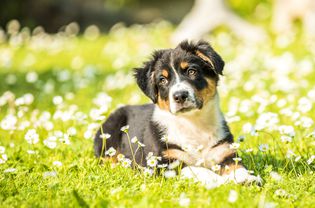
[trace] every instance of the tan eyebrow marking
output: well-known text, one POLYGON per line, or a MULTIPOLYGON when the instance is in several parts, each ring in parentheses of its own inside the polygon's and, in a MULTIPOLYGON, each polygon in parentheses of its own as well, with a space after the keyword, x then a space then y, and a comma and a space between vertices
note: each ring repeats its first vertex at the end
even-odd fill
POLYGON ((167 70, 163 69, 162 71, 162 75, 165 77, 168 77, 169 74, 167 70))
POLYGON ((184 61, 183 60, 180 64, 181 69, 185 70, 186 69, 187 69, 189 65, 188 62, 184 61))
POLYGON ((213 69, 215 68, 213 63, 211 59, 198 50, 196 51, 196 55, 200 57, 202 59, 210 64, 213 69))

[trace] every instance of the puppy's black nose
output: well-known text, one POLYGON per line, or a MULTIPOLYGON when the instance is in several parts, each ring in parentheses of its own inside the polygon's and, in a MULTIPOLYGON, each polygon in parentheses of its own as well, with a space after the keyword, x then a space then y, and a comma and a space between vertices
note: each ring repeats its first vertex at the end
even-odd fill
POLYGON ((188 95, 188 91, 178 91, 174 93, 173 96, 174 99, 176 103, 182 104, 183 103, 187 100, 189 93, 188 95))

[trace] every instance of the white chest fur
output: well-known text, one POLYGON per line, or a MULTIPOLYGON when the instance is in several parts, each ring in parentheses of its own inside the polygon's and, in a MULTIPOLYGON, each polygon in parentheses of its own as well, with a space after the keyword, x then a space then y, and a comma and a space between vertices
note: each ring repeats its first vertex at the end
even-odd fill
POLYGON ((214 145, 220 140, 224 138, 225 134, 222 123, 223 121, 223 117, 218 104, 215 100, 206 103, 208 104, 201 109, 203 110, 195 110, 195 111, 177 115, 172 114, 168 111, 162 110, 158 107, 155 108, 153 115, 153 120, 162 127, 166 129, 165 135, 168 143, 177 145, 190 154, 202 158, 205 153, 214 145))

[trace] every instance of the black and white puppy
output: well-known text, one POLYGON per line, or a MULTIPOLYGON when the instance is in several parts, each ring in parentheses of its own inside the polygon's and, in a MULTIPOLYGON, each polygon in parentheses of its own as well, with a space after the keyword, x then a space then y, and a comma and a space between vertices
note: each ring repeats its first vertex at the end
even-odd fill
MULTIPOLYGON (((183 41, 176 48, 155 51, 151 60, 144 63, 143 67, 135 69, 135 78, 140 89, 152 100, 154 104, 122 107, 112 113, 102 127, 103 133, 111 134, 111 138, 106 140, 106 145, 102 144, 101 129, 96 133, 94 146, 96 157, 105 156, 102 147, 113 148, 127 157, 132 158, 131 149, 126 134, 120 131, 121 126, 129 125, 129 132, 130 137, 136 136, 145 146, 143 150, 136 153, 135 158, 138 164, 146 166, 145 156, 150 152, 163 158, 161 162, 166 163, 173 160, 181 160, 186 167, 193 167, 198 172, 202 168, 208 170, 215 166, 222 168, 217 172, 222 175, 228 175, 235 178, 235 172, 239 172, 239 182, 244 182, 248 177, 247 170, 239 163, 232 161, 235 156, 235 149, 229 147, 233 141, 233 137, 220 109, 217 88, 219 77, 222 73, 224 66, 224 62, 221 58, 207 42, 201 41, 196 43, 183 41)), ((133 144, 133 150, 137 149, 137 144, 133 144)))

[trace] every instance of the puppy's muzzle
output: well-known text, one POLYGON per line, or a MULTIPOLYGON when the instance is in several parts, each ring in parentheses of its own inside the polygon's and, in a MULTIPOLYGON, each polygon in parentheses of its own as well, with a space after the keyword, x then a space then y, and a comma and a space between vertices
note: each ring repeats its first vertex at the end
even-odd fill
POLYGON ((174 101, 178 104, 183 104, 187 101, 189 94, 189 92, 187 91, 178 91, 173 94, 174 101))

